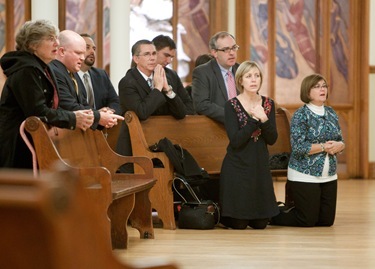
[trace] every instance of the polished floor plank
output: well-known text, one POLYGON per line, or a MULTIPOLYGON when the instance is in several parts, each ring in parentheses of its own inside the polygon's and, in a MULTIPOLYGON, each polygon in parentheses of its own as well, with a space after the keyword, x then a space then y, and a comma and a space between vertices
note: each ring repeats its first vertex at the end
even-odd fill
MULTIPOLYGON (((268 268, 341 268, 375 268, 375 180, 339 180, 337 216, 333 227, 324 227, 304 228, 269 226, 264 230, 254 230, 250 228, 240 231, 218 228, 203 231, 197 230, 173 230, 155 229, 155 240, 141 240, 136 230, 130 228, 130 241, 128 250, 114 250, 115 255, 121 260, 138 265, 151 264, 159 260, 172 262, 184 269, 197 268, 255 268, 259 269, 268 268)), ((284 200, 284 182, 276 181, 274 185, 278 200, 284 200)))

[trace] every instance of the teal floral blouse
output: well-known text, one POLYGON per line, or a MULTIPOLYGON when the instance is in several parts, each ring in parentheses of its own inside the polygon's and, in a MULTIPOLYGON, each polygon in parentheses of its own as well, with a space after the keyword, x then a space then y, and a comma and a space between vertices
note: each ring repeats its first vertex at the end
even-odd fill
MULTIPOLYGON (((322 175, 326 152, 320 152, 312 155, 308 155, 311 149, 312 144, 323 143, 330 140, 337 141, 343 141, 342 133, 340 128, 337 114, 331 107, 325 106, 325 111, 323 116, 317 114, 312 111, 305 105, 297 110, 293 115, 291 122, 291 141, 292 151, 289 163, 289 167, 299 172, 309 175, 321 177, 322 175)), ((328 175, 332 176, 336 174, 337 166, 337 160, 336 155, 329 155, 329 170, 328 175)))

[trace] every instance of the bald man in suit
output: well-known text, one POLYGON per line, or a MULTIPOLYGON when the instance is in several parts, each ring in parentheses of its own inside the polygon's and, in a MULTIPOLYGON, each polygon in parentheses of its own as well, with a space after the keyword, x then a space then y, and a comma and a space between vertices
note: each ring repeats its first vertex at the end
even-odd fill
MULTIPOLYGON (((59 44, 56 60, 54 60, 49 64, 55 75, 57 80, 59 91, 59 107, 71 111, 73 111, 91 108, 87 102, 86 97, 79 90, 77 81, 74 76, 74 73, 80 70, 81 65, 84 59, 84 55, 86 50, 86 42, 80 35, 73 31, 69 30, 65 30, 60 33, 58 38, 59 44)), ((123 117, 115 114, 111 111, 93 109, 94 121, 90 128, 94 130, 97 129, 102 129, 103 127, 110 128, 117 124, 117 120, 123 120, 123 117)))

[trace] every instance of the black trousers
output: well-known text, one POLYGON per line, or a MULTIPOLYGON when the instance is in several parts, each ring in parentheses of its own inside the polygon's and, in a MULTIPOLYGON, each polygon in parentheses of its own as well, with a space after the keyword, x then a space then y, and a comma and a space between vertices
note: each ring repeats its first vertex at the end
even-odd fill
POLYGON ((337 180, 325 183, 308 183, 291 181, 287 181, 288 186, 287 190, 291 193, 287 194, 292 197, 294 204, 294 208, 288 211, 281 211, 280 214, 272 218, 270 223, 271 225, 292 226, 304 227, 321 226, 330 226, 334 223, 336 211, 337 191, 337 180))

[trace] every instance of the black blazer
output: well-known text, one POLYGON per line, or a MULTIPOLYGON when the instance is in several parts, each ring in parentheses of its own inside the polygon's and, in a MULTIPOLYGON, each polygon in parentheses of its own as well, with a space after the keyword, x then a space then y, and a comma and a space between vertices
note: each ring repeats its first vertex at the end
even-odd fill
MULTIPOLYGON (((167 80, 172 87, 176 94, 175 98, 171 99, 158 90, 154 89, 151 90, 147 82, 137 68, 133 67, 127 71, 126 76, 119 81, 119 96, 121 106, 124 112, 129 111, 133 111, 136 113, 140 120, 145 120, 152 115, 171 115, 178 119, 182 119, 189 113, 193 114, 194 113, 192 101, 183 87, 179 87, 178 76, 167 70, 167 80)), ((131 157, 132 153, 129 133, 127 124, 123 122, 120 132, 116 150, 120 154, 131 157)), ((124 172, 130 172, 127 170, 120 170, 124 172)))
POLYGON ((190 109, 191 103, 186 105, 183 100, 191 100, 187 94, 182 96, 181 97, 179 89, 174 90, 176 94, 175 98, 171 99, 169 98, 163 93, 156 89, 151 90, 147 82, 135 66, 127 71, 126 76, 119 81, 119 96, 122 109, 125 112, 130 110, 136 113, 140 120, 144 120, 153 115, 171 115, 178 119, 183 119, 190 109))
MULTIPOLYGON (((222 123, 224 123, 224 106, 228 98, 227 90, 224 79, 222 75, 221 71, 216 59, 213 59, 208 62, 197 67, 193 70, 192 77, 192 94, 193 100, 195 107, 196 113, 206 115, 209 117, 222 123)), ((232 68, 233 78, 239 65, 237 62, 232 68)))
MULTIPOLYGON (((74 84, 69 72, 63 63, 58 60, 53 60, 49 65, 53 71, 56 77, 59 90, 59 107, 60 107, 66 110, 73 111, 81 110, 86 109, 91 109, 88 103, 86 98, 82 92, 76 93, 74 84)), ((99 111, 93 109, 94 117, 94 122, 90 129, 97 129, 100 117, 99 111)))
POLYGON ((164 68, 166 74, 167 80, 169 85, 172 86, 173 90, 181 99, 185 106, 186 110, 186 114, 191 115, 195 114, 195 110, 194 107, 193 102, 189 94, 182 84, 181 80, 176 71, 167 67, 164 68))
MULTIPOLYGON (((93 87, 95 102, 95 109, 99 109, 104 107, 108 107, 115 110, 115 114, 119 115, 123 115, 120 105, 119 97, 112 84, 110 80, 108 75, 105 70, 92 67, 88 71, 91 79, 91 83, 93 87)), ((76 73, 76 77, 79 88, 83 95, 87 99, 87 94, 86 89, 83 82, 78 74, 76 73)))

